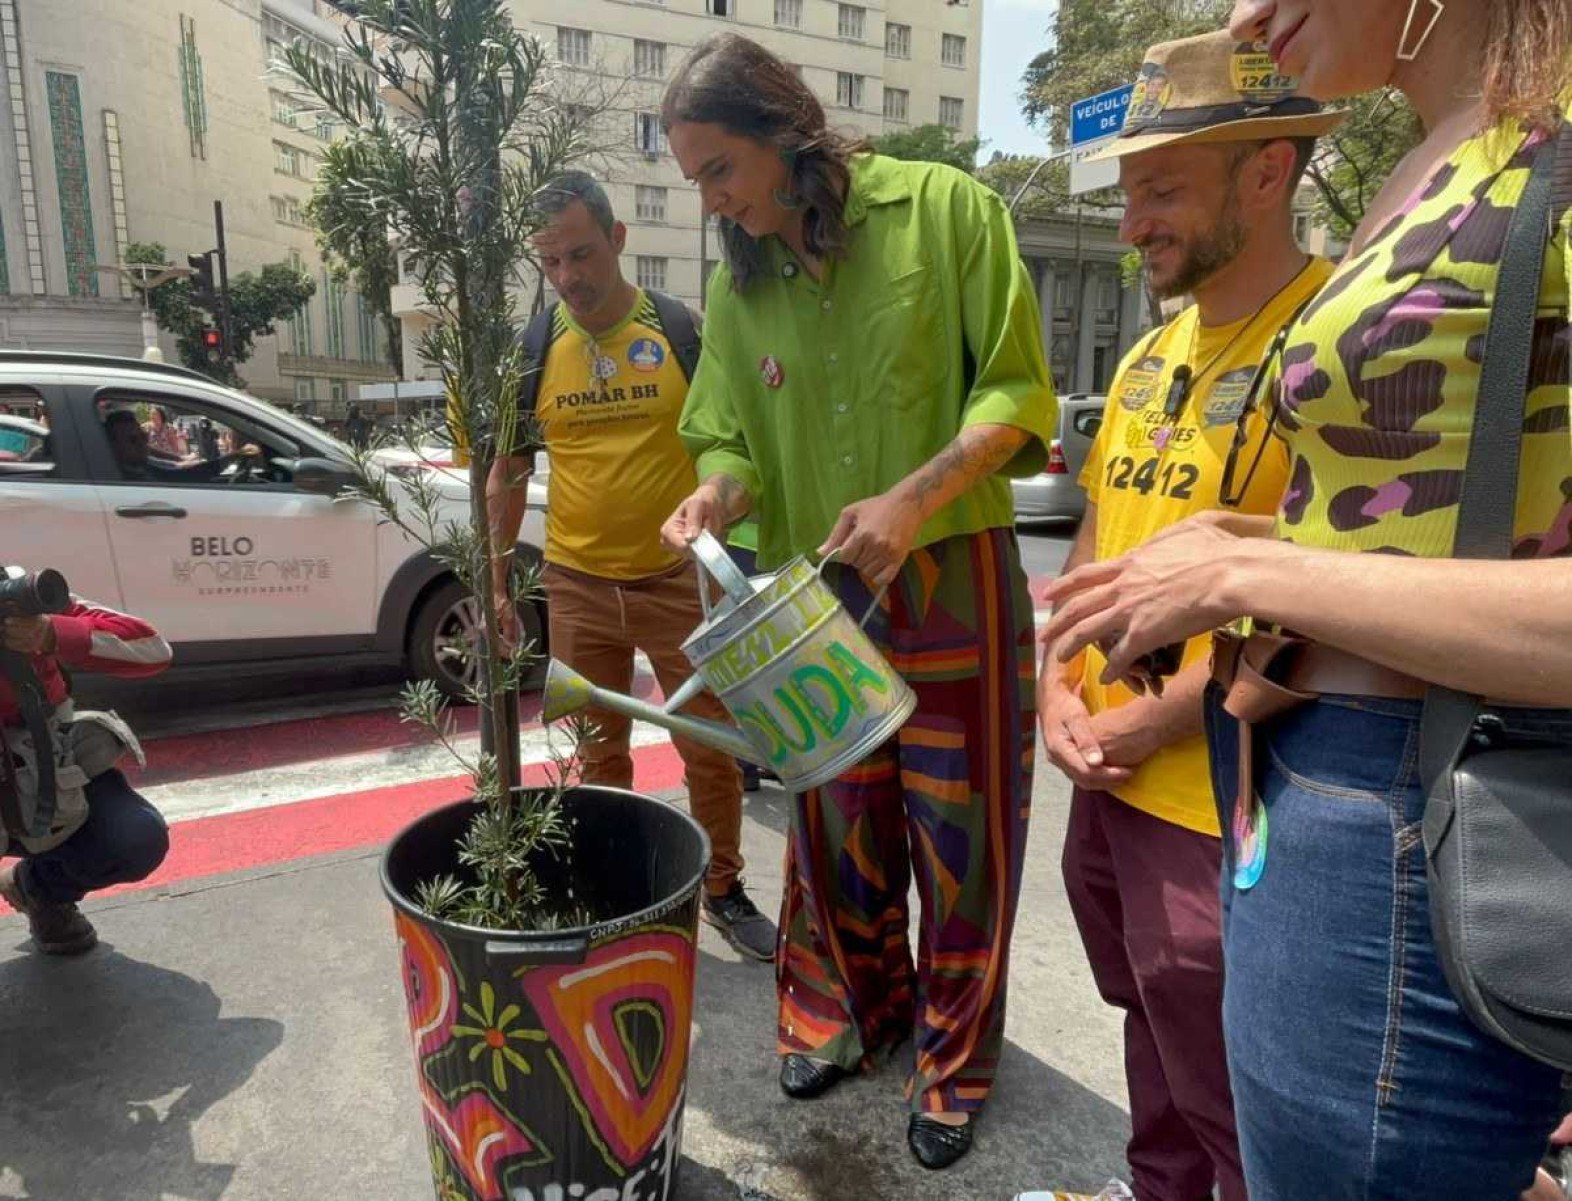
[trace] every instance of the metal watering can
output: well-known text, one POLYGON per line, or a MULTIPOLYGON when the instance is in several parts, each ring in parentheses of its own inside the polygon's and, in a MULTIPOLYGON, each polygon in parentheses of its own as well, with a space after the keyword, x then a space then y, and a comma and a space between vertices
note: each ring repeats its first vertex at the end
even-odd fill
POLYGON ((855 623, 822 578, 823 567, 834 558, 833 552, 816 567, 801 555, 775 574, 748 579, 712 535, 703 532, 691 547, 701 567, 700 594, 705 620, 682 646, 696 673, 661 706, 595 686, 561 662, 551 659, 545 683, 542 718, 549 723, 593 705, 657 725, 775 771, 788 791, 800 792, 821 786, 855 766, 896 733, 916 708, 916 695, 862 630, 883 596, 877 594, 861 621, 855 623), (707 688, 716 693, 737 725, 731 727, 674 712, 707 688), (712 609, 705 573, 723 588, 723 597, 712 609))

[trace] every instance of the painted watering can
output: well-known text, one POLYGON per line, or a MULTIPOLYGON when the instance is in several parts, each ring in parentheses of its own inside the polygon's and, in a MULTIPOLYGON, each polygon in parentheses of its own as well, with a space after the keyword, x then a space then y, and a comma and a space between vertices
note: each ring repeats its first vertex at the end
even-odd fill
POLYGON ((552 659, 546 677, 542 718, 549 723, 592 705, 658 725, 775 771, 786 789, 799 793, 823 785, 859 763, 897 732, 916 708, 916 695, 862 630, 883 594, 876 595, 860 622, 855 622, 822 579, 823 566, 834 559, 833 551, 817 568, 801 555, 777 573, 748 579, 713 536, 704 532, 691 545, 697 561, 723 589, 723 598, 712 607, 702 572, 699 586, 705 620, 682 646, 696 673, 661 706, 594 686, 564 664, 552 659), (674 712, 707 688, 716 693, 736 723, 731 727, 674 712))

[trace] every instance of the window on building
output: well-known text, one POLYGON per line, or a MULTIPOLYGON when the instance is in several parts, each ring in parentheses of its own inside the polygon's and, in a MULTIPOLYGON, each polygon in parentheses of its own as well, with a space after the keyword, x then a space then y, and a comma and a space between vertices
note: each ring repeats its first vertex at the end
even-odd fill
POLYGON ((635 114, 635 148, 647 155, 658 155, 666 150, 666 140, 657 113, 640 112, 635 114))
POLYGON ((1076 304, 1073 279, 1069 270, 1061 268, 1055 271, 1056 308, 1070 308, 1076 304))
POLYGON ((883 100, 883 114, 886 119, 899 122, 904 122, 908 121, 909 91, 905 89, 893 88, 888 86, 884 89, 883 100))
POLYGON ((591 46, 591 36, 590 31, 559 26, 557 33, 558 58, 564 65, 586 67, 590 64, 591 46))
POLYGON ((736 0, 706 0, 706 10, 710 15, 720 17, 730 17, 735 15, 735 6, 736 0))
POLYGON ((273 120, 277 123, 292 128, 296 128, 298 117, 296 107, 289 97, 281 93, 275 92, 271 94, 273 120))
POLYGON ((324 268, 322 277, 325 318, 326 354, 332 358, 345 358, 342 288, 324 268))
POLYGON ((315 120, 315 136, 322 141, 332 141, 335 135, 336 125, 333 119, 325 114, 319 114, 315 120))
POLYGON ((939 103, 939 123, 953 130, 961 130, 964 120, 964 101, 960 98, 941 96, 939 103))
POLYGON ((634 43, 634 71, 636 76, 655 78, 663 78, 666 72, 666 44, 659 42, 636 39, 634 43))
POLYGON ((271 196, 270 202, 273 215, 276 221, 292 225, 305 225, 305 217, 302 205, 297 198, 290 197, 271 196))
POLYGON ((348 400, 348 386, 347 381, 340 379, 330 379, 329 384, 329 397, 335 408, 342 408, 348 400))
POLYGON ((666 187, 636 185, 635 208, 636 218, 641 221, 662 222, 666 221, 667 201, 667 191, 666 187))
POLYGON ((886 27, 886 57, 901 59, 911 59, 911 27, 905 24, 889 23, 886 27))
POLYGON ((781 27, 795 29, 800 29, 802 24, 802 13, 803 7, 802 0, 774 0, 774 25, 781 27))
POLYGON ((1311 215, 1302 213, 1294 215, 1294 231, 1296 240, 1301 249, 1308 250, 1311 236, 1311 215))
POLYGON ((315 381, 308 377, 295 377, 294 382, 294 395, 297 403, 313 403, 315 399, 315 381))
POLYGON ((302 176, 302 156, 300 151, 295 147, 282 143, 275 142, 275 170, 280 173, 297 177, 302 176))
POLYGON ((668 259, 663 256, 645 256, 641 255, 636 257, 636 282, 641 289, 663 291, 667 288, 667 271, 668 259))
POLYGON ((942 35, 941 50, 941 61, 943 65, 953 67, 965 67, 966 38, 962 36, 947 33, 942 35))
POLYGON ((840 38, 861 41, 865 38, 866 9, 860 6, 839 3, 837 31, 840 38))
POLYGON ((863 107, 865 76, 843 72, 837 72, 837 104, 841 107, 858 110, 863 107))

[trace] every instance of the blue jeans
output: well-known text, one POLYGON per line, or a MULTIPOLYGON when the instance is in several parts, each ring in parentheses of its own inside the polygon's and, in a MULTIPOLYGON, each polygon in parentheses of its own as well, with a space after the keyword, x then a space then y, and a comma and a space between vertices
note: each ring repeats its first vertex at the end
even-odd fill
MULTIPOLYGON (((1460 1010, 1445 981, 1431 933, 1421 823, 1424 801, 1417 775, 1419 702, 1328 696, 1256 728, 1257 795, 1268 816, 1264 868, 1253 888, 1236 889, 1226 833, 1223 888, 1225 972, 1224 1028, 1245 1175, 1252 1201, 1408 1201, 1420 1197, 1512 1201, 1528 1186, 1559 1112, 1561 1074, 1482 1034, 1460 1010)), ((1222 709, 1216 685, 1207 696, 1207 727, 1224 831, 1229 832, 1237 780, 1238 726, 1222 709)), ((1552 718, 1572 735, 1572 720, 1552 718)))
POLYGON ((69 839, 48 851, 22 857, 27 859, 27 883, 32 892, 46 901, 74 904, 91 891, 144 879, 161 865, 169 846, 167 824, 154 806, 133 790, 120 770, 112 769, 90 780, 85 788, 89 811, 87 820, 69 839))

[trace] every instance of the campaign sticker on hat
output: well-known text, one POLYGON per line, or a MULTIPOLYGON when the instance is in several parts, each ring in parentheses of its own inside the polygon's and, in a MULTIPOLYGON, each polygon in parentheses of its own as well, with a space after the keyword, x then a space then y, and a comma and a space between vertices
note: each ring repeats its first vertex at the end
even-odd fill
POLYGON ((592 364, 592 372, 597 380, 605 381, 615 377, 619 370, 615 359, 607 355, 597 353, 594 357, 592 364))
POLYGON ((1143 64, 1133 87, 1126 113, 1123 130, 1127 132, 1138 129, 1156 119, 1168 105, 1172 95, 1172 87, 1167 72, 1160 64, 1149 62, 1143 64))
POLYGON ((630 366, 637 371, 648 373, 657 371, 665 361, 666 352, 659 342, 648 338, 641 338, 633 341, 628 350, 627 357, 630 366))
POLYGON ((1268 822, 1267 810, 1257 796, 1250 807, 1236 801, 1233 819, 1234 887, 1241 891, 1248 891, 1258 883, 1264 871, 1267 856, 1268 822))
POLYGON ((1263 42, 1239 43, 1230 58, 1230 74, 1234 89, 1247 102, 1269 104, 1290 96, 1295 90, 1295 79, 1281 73, 1263 42))
POLYGON ((784 370, 778 359, 772 355, 766 355, 760 360, 759 368, 761 377, 766 386, 772 389, 778 389, 784 383, 784 370))

